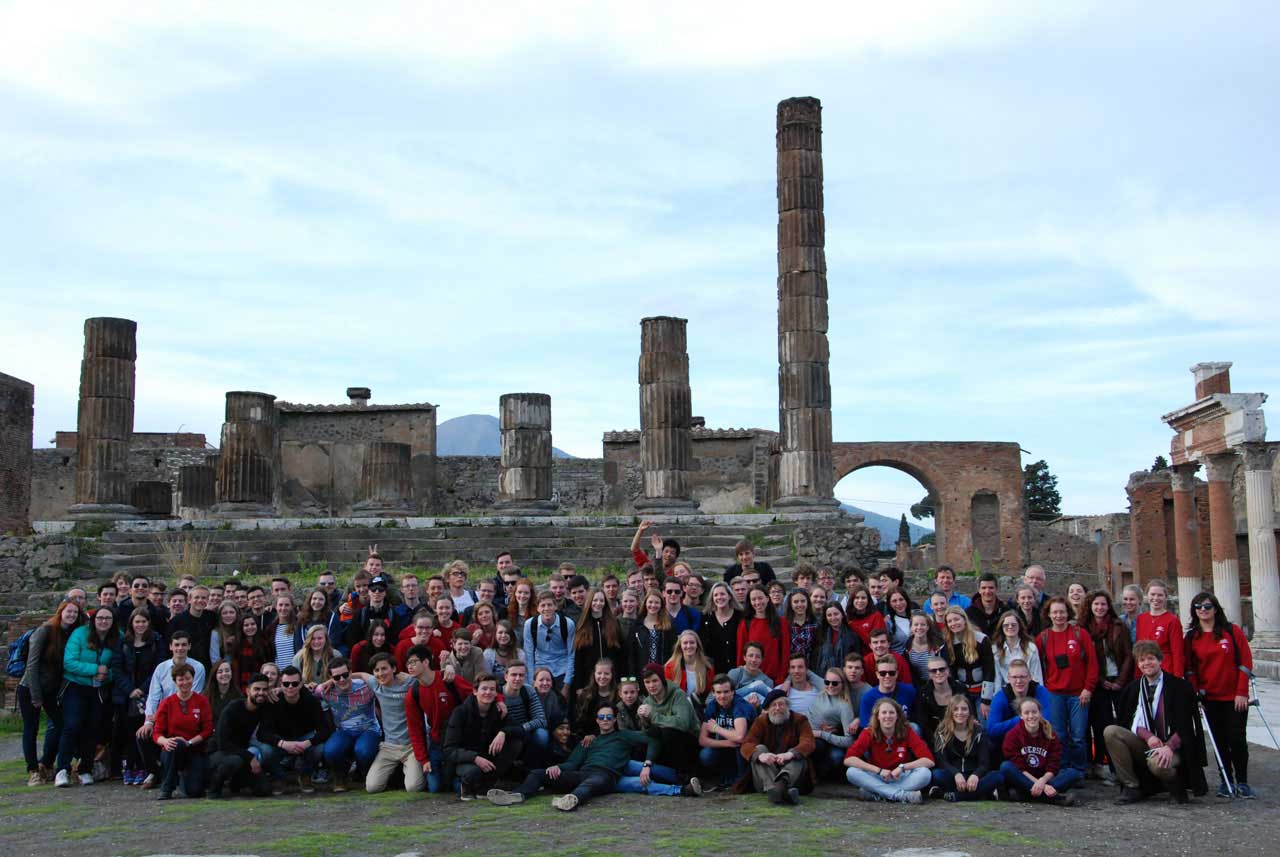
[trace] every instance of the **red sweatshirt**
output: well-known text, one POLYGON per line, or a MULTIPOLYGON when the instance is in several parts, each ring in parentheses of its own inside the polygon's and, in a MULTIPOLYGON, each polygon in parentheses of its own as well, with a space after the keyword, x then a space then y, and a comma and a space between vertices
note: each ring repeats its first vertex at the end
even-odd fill
POLYGON ((430 742, 443 747, 444 732, 452 711, 474 692, 472 685, 460 676, 455 677, 452 689, 444 680, 442 675, 437 671, 431 684, 424 687, 420 682, 405 697, 406 721, 415 758, 422 764, 428 761, 427 731, 424 727, 424 723, 430 727, 430 742))
POLYGON ((845 758, 859 757, 880 768, 893 768, 900 764, 923 758, 934 759, 933 755, 923 740, 910 728, 906 729, 904 737, 896 740, 892 739, 877 741, 873 741, 871 728, 866 728, 848 749, 845 758))
POLYGON ((1098 677, 1098 664, 1095 647, 1089 635, 1074 626, 1068 626, 1064 631, 1055 631, 1051 628, 1041 632, 1036 640, 1043 666, 1045 688, 1053 693, 1064 695, 1077 695, 1086 689, 1091 692, 1096 688, 1098 677), (1064 669, 1057 665, 1057 656, 1066 656, 1069 665, 1064 669))
MULTIPOLYGON (((397 666, 400 671, 405 671, 408 652, 417 645, 424 645, 431 649, 430 642, 421 644, 415 643, 412 634, 406 638, 402 638, 396 645, 394 651, 394 655, 397 666)), ((437 665, 437 662, 433 662, 433 666, 437 665)), ((432 654, 435 655, 434 649, 432 654)))
POLYGON ((176 693, 162 700, 157 708, 152 738, 157 744, 163 739, 176 737, 185 739, 189 741, 197 735, 202 735, 201 746, 209 741, 214 731, 211 706, 206 696, 195 692, 185 704, 185 711, 176 693))
POLYGON ((1250 647, 1238 625, 1231 624, 1229 632, 1218 639, 1212 634, 1197 629, 1192 636, 1188 651, 1186 677, 1197 690, 1205 690, 1208 699, 1215 701, 1232 701, 1235 696, 1249 696, 1248 677, 1237 665, 1253 670, 1253 662, 1250 647))
POLYGON ((1018 721, 1005 736, 1002 747, 1004 757, 1020 770, 1038 779, 1047 772, 1060 773, 1062 746, 1057 737, 1049 738, 1046 733, 1043 724, 1035 735, 1030 735, 1021 721, 1018 721))
MULTIPOLYGON (((1136 641, 1155 641, 1159 646, 1163 655, 1162 670, 1178 677, 1184 677, 1186 666, 1182 627, 1176 615, 1169 610, 1159 616, 1146 613, 1139 614, 1136 625, 1136 641)), ((1135 662, 1135 677, 1137 672, 1135 662)))
MULTIPOLYGON (((899 666, 897 679, 899 684, 913 685, 913 677, 909 662, 901 654, 890 652, 899 666)), ((869 653, 863 656, 865 681, 874 687, 878 680, 876 660, 878 656, 873 653, 869 653)))
POLYGON ((873 630, 886 627, 884 616, 877 610, 871 609, 866 617, 858 618, 850 616, 848 625, 861 639, 865 648, 870 649, 870 635, 873 630))

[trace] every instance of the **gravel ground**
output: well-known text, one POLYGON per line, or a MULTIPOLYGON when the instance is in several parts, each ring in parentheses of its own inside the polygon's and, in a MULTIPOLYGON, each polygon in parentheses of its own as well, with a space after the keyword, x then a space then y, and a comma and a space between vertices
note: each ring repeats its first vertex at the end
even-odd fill
POLYGON ((1179 808, 1158 797, 1132 808, 1113 805, 1117 790, 1096 783, 1076 792, 1085 803, 1076 809, 1000 803, 897 805, 852 801, 848 787, 824 786, 794 809, 769 805, 763 797, 711 794, 698 799, 611 795, 569 815, 554 810, 545 796, 509 809, 425 794, 283 796, 279 798, 154 802, 154 794, 112 783, 58 790, 48 787, 28 788, 17 739, 0 740, 0 857, 58 855, 243 854, 318 857, 441 852, 478 854, 519 853, 521 857, 650 853, 723 855, 736 847, 753 855, 828 853, 880 855, 906 848, 959 851, 973 855, 1138 854, 1183 855, 1268 853, 1280 835, 1280 752, 1252 747, 1251 780, 1262 796, 1253 802, 1203 798, 1179 808))

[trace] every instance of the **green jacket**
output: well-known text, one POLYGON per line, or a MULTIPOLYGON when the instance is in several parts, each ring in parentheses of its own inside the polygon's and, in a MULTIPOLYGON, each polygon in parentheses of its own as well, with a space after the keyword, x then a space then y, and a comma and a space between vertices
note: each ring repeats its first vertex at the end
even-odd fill
MULTIPOLYGON (((77 627, 69 637, 64 649, 63 666, 64 679, 85 686, 93 686, 96 678, 98 666, 103 665, 110 667, 113 651, 112 646, 106 646, 96 652, 87 646, 89 633, 93 630, 91 624, 77 627)), ((110 684, 112 680, 109 669, 108 674, 101 684, 110 684)))
POLYGON ((620 777, 632 757, 632 748, 644 746, 646 750, 645 759, 651 761, 656 758, 660 750, 659 742, 643 733, 624 730, 616 730, 608 734, 596 736, 589 747, 579 744, 572 752, 567 760, 558 767, 565 771, 604 769, 620 777))
POLYGON ((651 706, 649 724, 676 729, 696 735, 700 730, 700 724, 692 703, 685 691, 672 682, 667 680, 667 691, 661 704, 655 702, 652 696, 644 696, 642 703, 651 706))

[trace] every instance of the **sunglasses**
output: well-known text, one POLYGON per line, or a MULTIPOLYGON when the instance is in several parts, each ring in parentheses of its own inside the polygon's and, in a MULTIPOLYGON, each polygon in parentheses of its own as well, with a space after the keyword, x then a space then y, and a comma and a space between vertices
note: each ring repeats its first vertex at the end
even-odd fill
POLYGON ((335 673, 331 674, 331 678, 337 681, 342 681, 348 679, 350 676, 350 674, 345 672, 340 674, 335 673))
POLYGON ((598 714, 596 719, 602 721, 612 721, 616 719, 616 716, 611 714, 598 714))
POLYGON ((948 669, 948 667, 940 667, 936 668, 929 668, 928 671, 931 674, 937 674, 946 672, 948 669))
POLYGON ((877 671, 877 675, 882 676, 896 676, 898 671, 894 670, 892 671, 877 671))
POLYGON ((828 687, 836 687, 840 686, 844 683, 839 680, 824 680, 824 685, 828 687))
POLYGON ((618 681, 621 683, 637 683, 638 681, 637 676, 624 676, 618 681))
POLYGON ((1206 602, 1195 605, 1193 609, 1197 611, 1212 611, 1214 608, 1212 604, 1213 603, 1206 602))
POLYGON ((279 684, 283 688, 289 688, 300 687, 301 683, 300 681, 287 682, 283 681, 279 684))

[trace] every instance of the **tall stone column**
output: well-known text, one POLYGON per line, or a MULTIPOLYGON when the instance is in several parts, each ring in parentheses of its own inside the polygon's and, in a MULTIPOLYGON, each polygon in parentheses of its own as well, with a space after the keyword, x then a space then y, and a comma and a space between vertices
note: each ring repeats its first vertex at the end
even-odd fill
POLYGON ((538 393, 512 393, 502 395, 499 402, 501 441, 498 499, 494 507, 505 514, 522 515, 543 515, 555 513, 557 506, 552 500, 552 460, 551 399, 549 395, 538 393))
POLYGON ((133 427, 135 390, 136 322, 127 319, 98 317, 87 319, 84 324, 84 348, 81 366, 77 430, 77 468, 75 504, 67 510, 70 517, 80 519, 134 518, 138 511, 131 503, 128 475, 128 453, 133 427))
POLYGON ((1246 505, 1249 547, 1251 593, 1254 631, 1253 648, 1280 648, 1280 575, 1278 571, 1274 505, 1272 464, 1276 451, 1265 443, 1243 444, 1244 456, 1246 505))
POLYGON ((181 465, 178 472, 179 517, 185 520, 203 518, 216 502, 216 464, 206 464, 181 465))
POLYGON ((834 511, 839 505, 833 494, 832 425, 829 367, 828 319, 821 141, 821 105, 817 98, 791 98, 779 103, 777 113, 778 276, 779 400, 781 446, 778 508, 793 511, 834 511))
POLYGON ((1232 493, 1232 483, 1235 469, 1240 460, 1238 455, 1231 453, 1207 456, 1207 467, 1211 549, 1214 591, 1231 622, 1242 623, 1238 550, 1237 552, 1232 493))
POLYGON ((636 510, 651 514, 691 514, 699 510, 692 498, 690 472, 692 461, 692 413, 687 346, 687 319, 660 316, 641 319, 641 351, 639 362, 640 421, 641 427, 640 454, 644 495, 635 502, 636 510))
POLYGON ((217 477, 217 502, 213 511, 217 517, 231 518, 246 517, 270 517, 274 512, 275 474, 277 419, 273 395, 257 392, 236 391, 227 393, 225 419, 222 429, 217 477))
POLYGON ((361 470, 361 480, 359 497, 353 507, 353 515, 357 517, 396 516, 414 514, 413 488, 410 445, 390 442, 371 442, 366 444, 361 470))
POLYGON ((1172 466, 1172 485, 1178 603, 1177 610, 1180 619, 1185 620, 1185 614, 1192 599, 1203 589, 1199 560, 1200 543, 1198 517, 1195 506, 1195 474, 1200 465, 1192 463, 1172 466))

